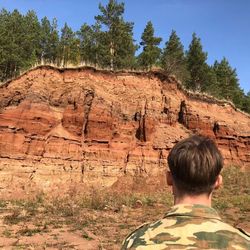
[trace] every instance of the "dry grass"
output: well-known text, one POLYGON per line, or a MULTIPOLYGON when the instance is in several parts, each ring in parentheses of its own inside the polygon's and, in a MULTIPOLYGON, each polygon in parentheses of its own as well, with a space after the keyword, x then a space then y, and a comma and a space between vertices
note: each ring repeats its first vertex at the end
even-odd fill
MULTIPOLYGON (((30 249, 31 246, 37 249, 45 249, 51 247, 55 249, 86 249, 82 247, 77 248, 74 244, 76 235, 80 241, 80 239, 90 243, 95 242, 99 242, 93 249, 119 249, 122 241, 127 234, 143 223, 160 219, 172 204, 172 196, 168 193, 142 194, 122 194, 117 192, 105 191, 100 191, 93 189, 85 194, 77 194, 73 190, 66 195, 59 197, 49 197, 44 194, 39 194, 33 199, 28 200, 0 201, 0 215, 2 219, 1 226, 0 237, 12 240, 9 244, 15 249, 30 249), (32 237, 42 236, 43 242, 38 238, 36 246, 32 241, 32 237), (65 234, 71 236, 65 239, 65 234)), ((243 173, 238 167, 226 168, 223 172, 225 187, 215 193, 213 203, 215 208, 219 210, 226 221, 236 226, 244 226, 249 230, 250 207, 249 184, 249 173, 243 173)))

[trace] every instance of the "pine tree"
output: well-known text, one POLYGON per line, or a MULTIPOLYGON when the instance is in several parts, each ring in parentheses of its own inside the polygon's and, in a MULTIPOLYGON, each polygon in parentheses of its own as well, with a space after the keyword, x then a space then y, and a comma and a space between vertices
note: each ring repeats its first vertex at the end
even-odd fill
POLYGON ((206 88, 207 76, 209 67, 208 66, 206 62, 207 58, 207 53, 203 52, 202 46, 201 43, 200 38, 197 37, 195 33, 193 33, 192 38, 192 40, 189 46, 189 50, 187 52, 187 67, 189 71, 190 75, 190 80, 187 84, 187 87, 193 89, 193 90, 202 91, 206 88))
POLYGON ((250 97, 249 93, 250 95, 250 91, 247 95, 244 95, 242 102, 242 104, 241 109, 246 112, 250 114, 250 97))
POLYGON ((184 48, 179 38, 174 30, 172 30, 171 34, 168 41, 166 43, 161 58, 161 66, 167 75, 172 75, 170 74, 176 75, 178 79, 182 80, 183 82, 188 80, 189 76, 189 72, 187 70, 187 65, 185 56, 184 52, 184 48))
POLYGON ((50 62, 55 63, 56 63, 57 59, 58 59, 59 47, 59 37, 58 30, 57 19, 55 18, 53 18, 52 21, 50 34, 49 41, 49 58, 50 62))
POLYGON ((1 32, 0 41, 0 64, 1 80, 17 75, 21 70, 26 69, 30 67, 36 63, 39 53, 40 45, 39 47, 40 31, 40 24, 36 15, 35 11, 28 11, 26 15, 21 15, 16 9, 11 13, 3 9, 0 14, 0 34, 1 32))
POLYGON ((41 21, 40 43, 40 60, 44 62, 52 63, 56 63, 58 50, 59 41, 59 37, 57 27, 57 20, 54 18, 52 21, 52 25, 46 16, 41 21))
POLYGON ((159 58, 161 50, 158 46, 162 40, 160 37, 155 37, 154 34, 154 30, 153 25, 151 21, 149 21, 146 26, 143 33, 142 32, 141 41, 140 45, 143 46, 143 50, 141 54, 140 54, 138 58, 139 62, 139 65, 143 68, 147 69, 151 69, 154 64, 156 64, 156 63, 159 58))
POLYGON ((119 3, 115 0, 109 0, 109 1, 106 7, 99 3, 99 8, 102 14, 95 17, 95 18, 98 23, 101 24, 102 31, 102 35, 100 38, 102 46, 101 52, 102 56, 102 66, 108 66, 112 69, 127 67, 131 66, 131 64, 134 60, 134 55, 136 48, 133 41, 133 23, 129 22, 125 22, 123 18, 124 10, 124 3, 119 3))
POLYGON ((40 60, 44 62, 55 63, 56 63, 57 59, 58 50, 59 42, 59 37, 57 27, 57 21, 54 17, 51 24, 47 17, 44 17, 41 21, 41 25, 40 44, 40 51, 41 49, 40 56, 40 60))
POLYGON ((59 57, 62 65, 65 66, 69 63, 77 64, 79 61, 80 60, 79 55, 80 55, 79 50, 79 45, 80 41, 76 38, 75 34, 69 26, 68 26, 66 22, 65 24, 61 31, 61 36, 59 48, 59 57))
POLYGON ((220 88, 218 84, 217 79, 216 73, 213 66, 211 66, 207 65, 205 68, 206 75, 206 79, 204 80, 204 84, 202 86, 202 91, 203 91, 215 97, 220 98, 220 88))
POLYGON ((237 76, 236 69, 233 69, 230 65, 227 59, 224 57, 221 61, 220 63, 216 62, 215 61, 214 68, 216 74, 219 96, 228 100, 230 100, 234 102, 234 103, 237 107, 241 107, 244 96, 244 94, 242 90, 239 85, 238 77, 237 76))
POLYGON ((242 107, 241 107, 243 111, 244 111, 250 114, 250 91, 246 94, 248 95, 244 95, 242 102, 242 107))
POLYGON ((101 35, 100 26, 97 22, 95 25, 90 26, 86 23, 81 26, 80 31, 77 32, 77 35, 80 41, 80 52, 81 62, 83 62, 93 64, 96 66, 100 63, 101 59, 101 49, 102 45, 101 40, 101 35))
POLYGON ((33 11, 28 11, 26 15, 23 18, 23 25, 22 29, 24 32, 24 39, 21 45, 22 49, 20 52, 22 51, 23 55, 22 56, 24 63, 24 65, 25 69, 29 68, 37 62, 37 59, 40 53, 40 34, 41 30, 39 21, 37 16, 35 12, 33 11))
POLYGON ((25 45, 25 36, 26 34, 23 16, 16 10, 11 13, 3 9, 1 12, 0 27, 1 36, 0 37, 0 54, 1 76, 1 80, 4 80, 15 75, 17 75, 21 68, 25 68, 27 58, 26 57, 27 53, 24 47, 25 45))
POLYGON ((11 59, 10 52, 12 47, 12 43, 10 35, 11 34, 11 30, 8 32, 7 26, 10 18, 10 14, 6 9, 2 9, 0 13, 0 35, 1 33, 0 40, 0 81, 2 81, 9 77, 10 75, 9 63, 11 63, 11 59))
POLYGON ((122 19, 121 21, 117 23, 117 29, 115 33, 116 40, 114 48, 114 68, 120 69, 127 68, 133 68, 135 64, 135 52, 138 46, 134 45, 133 36, 133 25, 132 23, 124 22, 122 19))
POLYGON ((47 17, 43 17, 45 18, 41 19, 41 26, 40 43, 40 59, 45 62, 50 60, 50 44, 49 39, 51 31, 51 26, 50 22, 47 17))

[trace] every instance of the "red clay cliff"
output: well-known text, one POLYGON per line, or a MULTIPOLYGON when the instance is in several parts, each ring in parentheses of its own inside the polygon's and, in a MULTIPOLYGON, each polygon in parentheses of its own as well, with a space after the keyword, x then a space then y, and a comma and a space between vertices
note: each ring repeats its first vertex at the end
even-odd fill
POLYGON ((216 141, 224 157, 226 165, 238 165, 246 167, 250 167, 250 116, 238 111, 229 103, 224 103, 211 98, 200 95, 187 93, 174 78, 168 78, 158 72, 144 73, 116 73, 101 71, 89 68, 65 69, 59 69, 46 66, 41 66, 27 72, 16 79, 8 82, 1 87, 0 100, 0 191, 4 192, 15 185, 26 191, 30 185, 45 190, 54 187, 60 188, 66 183, 83 183, 96 186, 112 186, 127 176, 147 178, 151 180, 147 184, 157 188, 161 185, 158 178, 165 171, 167 154, 176 142, 192 133, 207 135, 216 141))

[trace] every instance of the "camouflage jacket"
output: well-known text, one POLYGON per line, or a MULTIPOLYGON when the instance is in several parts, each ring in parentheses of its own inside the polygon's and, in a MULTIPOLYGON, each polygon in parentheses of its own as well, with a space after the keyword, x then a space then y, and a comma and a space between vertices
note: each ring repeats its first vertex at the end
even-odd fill
POLYGON ((250 250, 250 236, 223 222, 216 212, 213 208, 201 205, 175 205, 164 217, 164 218, 151 224, 145 224, 140 227, 129 235, 123 242, 122 250, 128 249, 145 250, 190 249, 246 249, 250 250))

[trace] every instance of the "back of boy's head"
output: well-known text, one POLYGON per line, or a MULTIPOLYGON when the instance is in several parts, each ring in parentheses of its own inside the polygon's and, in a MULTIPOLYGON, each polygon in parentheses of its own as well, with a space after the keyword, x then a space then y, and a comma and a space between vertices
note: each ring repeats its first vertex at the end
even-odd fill
POLYGON ((185 194, 193 195, 197 195, 205 193, 210 194, 218 176, 223 166, 223 159, 221 154, 214 142, 211 139, 201 136, 194 135, 177 143, 172 149, 169 154, 168 159, 168 163, 173 180, 176 186, 180 193, 185 194))

